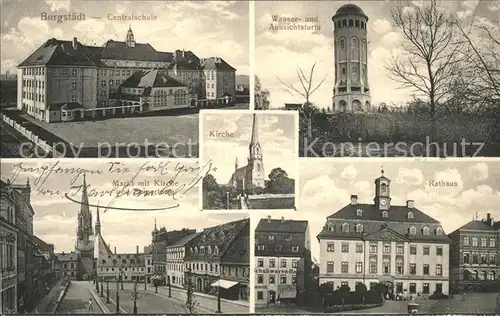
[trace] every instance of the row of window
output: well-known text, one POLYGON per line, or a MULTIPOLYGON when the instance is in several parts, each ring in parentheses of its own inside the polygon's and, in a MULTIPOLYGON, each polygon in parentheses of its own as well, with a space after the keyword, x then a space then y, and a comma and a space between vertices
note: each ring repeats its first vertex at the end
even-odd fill
MULTIPOLYGON (((346 242, 341 242, 341 252, 345 253, 349 252, 350 243, 346 242)), ((383 244, 382 249, 383 254, 391 254, 391 244, 383 244)), ((378 244, 370 243, 369 248, 370 253, 378 253, 378 244)), ((335 242, 327 242, 327 252, 335 252, 335 242)), ((404 254, 404 244, 396 244, 396 254, 404 254)), ((364 245, 363 243, 358 243, 355 245, 356 253, 363 253, 363 249, 364 245)), ((443 255, 443 246, 436 246, 435 248, 437 257, 443 255)), ((422 255, 430 255, 430 250, 431 246, 428 245, 424 245, 422 255)), ((417 245, 410 245, 410 255, 417 255, 417 245)))
MULTIPOLYGON (((269 262, 269 268, 276 268, 276 260, 274 259, 270 259, 269 262)), ((280 268, 287 268, 287 259, 281 259, 280 264, 280 268)), ((256 267, 265 268, 263 259, 258 259, 257 265, 258 266, 256 267)), ((298 264, 298 260, 294 259, 292 261, 292 268, 297 268, 298 264)))
POLYGON ((345 19, 341 21, 336 21, 334 24, 334 29, 338 29, 348 27, 355 27, 360 28, 365 30, 367 29, 367 25, 364 21, 349 19, 350 20, 345 19))
POLYGON ((23 68, 22 70, 22 74, 25 75, 44 75, 45 73, 45 68, 43 67, 35 67, 33 68, 23 68))
POLYGON ((13 205, 8 204, 4 204, 2 203, 0 210, 0 218, 1 218, 8 223, 14 226, 15 224, 16 226, 15 215, 15 209, 13 205))
POLYGON ((489 238, 489 244, 488 242, 488 238, 484 237, 474 237, 470 238, 469 236, 464 236, 463 241, 463 245, 466 246, 470 246, 477 247, 479 246, 484 248, 488 247, 488 246, 492 248, 496 247, 496 239, 494 238, 489 238))
POLYGON ((44 102, 45 100, 45 96, 46 95, 32 92, 29 92, 23 91, 23 99, 30 100, 38 102, 44 102))
POLYGON ((62 265, 62 269, 66 270, 67 268, 68 270, 68 267, 73 270, 75 269, 75 263, 71 263, 68 265, 67 263, 63 263, 62 265))
MULTIPOLYGON (((130 264, 141 264, 141 260, 139 259, 130 259, 129 261, 130 264)), ((121 263, 123 264, 127 264, 128 262, 126 259, 122 259, 121 263)), ((113 259, 112 262, 115 265, 119 262, 115 259, 113 259)), ((106 264, 107 262, 107 261, 103 259, 101 262, 102 264, 106 264)))
MULTIPOLYGON (((367 44, 366 39, 362 39, 361 46, 357 37, 352 37, 350 43, 351 41, 351 45, 350 54, 351 60, 356 61, 363 60, 361 61, 366 62, 367 58, 367 44)), ((343 61, 347 58, 346 53, 347 53, 346 48, 346 42, 345 38, 339 38, 339 49, 338 60, 343 61)))
POLYGON ((478 270, 471 271, 465 270, 463 274, 463 279, 467 281, 468 280, 488 280, 492 281, 496 279, 496 275, 495 271, 490 271, 490 274, 489 272, 483 270, 480 274, 478 270))
POLYGON ((472 264, 496 264, 496 254, 492 253, 488 254, 484 254, 472 253, 472 256, 469 252, 464 252, 463 255, 463 263, 472 264))
MULTIPOLYGON (((114 272, 116 268, 100 268, 100 271, 103 272, 105 271, 108 272, 111 270, 111 272, 114 272)), ((131 268, 131 271, 134 272, 143 272, 144 270, 144 268, 142 267, 140 268, 131 268)), ((126 267, 124 268, 123 269, 124 271, 128 271, 128 268, 126 267)), ((120 267, 117 271, 122 271, 122 267, 121 269, 120 267)))
POLYGON ((15 267, 15 259, 17 255, 14 244, 10 244, 2 243, 0 245, 0 271, 3 271, 2 272, 6 269, 14 269, 15 267))
MULTIPOLYGON (((276 275, 271 274, 269 275, 268 276, 268 284, 276 284, 276 275)), ((265 278, 266 277, 262 274, 257 274, 257 284, 264 284, 265 278)), ((280 284, 287 284, 287 281, 288 279, 286 274, 281 274, 280 277, 280 284)), ((297 277, 296 275, 292 275, 291 282, 292 285, 295 285, 297 281, 297 277)))
POLYGON ((23 89, 28 89, 28 90, 32 88, 39 89, 44 89, 45 87, 45 81, 35 80, 30 80, 24 79, 23 82, 23 89))
MULTIPOLYGON (((288 247, 286 247, 287 249, 282 245, 277 245, 274 247, 276 252, 281 252, 284 250, 288 250, 288 247)), ((258 246, 257 244, 257 248, 259 251, 263 251, 266 249, 266 245, 259 244, 258 246)), ((291 251, 294 252, 299 252, 300 248, 299 246, 291 246, 291 251)))
MULTIPOLYGON (((369 273, 374 274, 378 274, 378 263, 376 258, 370 258, 369 263, 369 273)), ((391 262, 388 258, 384 258, 382 262, 382 273, 387 274, 391 274, 391 262)), ((404 262, 401 258, 396 259, 395 272, 397 274, 404 274, 404 262)), ((363 262, 355 262, 354 266, 356 275, 363 273, 363 262)), ((417 263, 409 263, 409 275, 417 275, 417 263)), ((327 273, 335 273, 334 265, 334 261, 327 261, 327 273)), ((349 273, 349 262, 341 262, 341 273, 349 273)), ((422 264, 422 275, 430 275, 430 264, 422 264)), ((441 276, 443 271, 441 264, 436 264, 435 275, 441 276)))
POLYGON ((205 248, 205 246, 199 246, 201 247, 196 246, 193 248, 192 246, 190 249, 190 253, 196 255, 205 255, 205 249, 208 255, 212 254, 212 252, 217 255, 219 253, 219 249, 217 245, 216 245, 212 248, 210 245, 205 248))

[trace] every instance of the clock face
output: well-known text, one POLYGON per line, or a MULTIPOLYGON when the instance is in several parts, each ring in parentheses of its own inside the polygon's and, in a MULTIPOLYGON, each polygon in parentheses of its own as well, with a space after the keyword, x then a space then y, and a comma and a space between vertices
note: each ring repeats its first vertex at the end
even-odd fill
POLYGON ((383 207, 384 206, 387 204, 387 201, 385 200, 381 200, 380 203, 383 207))

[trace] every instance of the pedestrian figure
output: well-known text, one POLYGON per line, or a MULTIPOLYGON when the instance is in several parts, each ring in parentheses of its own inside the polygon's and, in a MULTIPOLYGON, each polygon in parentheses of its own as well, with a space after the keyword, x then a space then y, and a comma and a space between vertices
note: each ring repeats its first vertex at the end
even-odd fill
POLYGON ((89 298, 89 302, 88 311, 93 311, 92 304, 93 302, 91 298, 89 298))

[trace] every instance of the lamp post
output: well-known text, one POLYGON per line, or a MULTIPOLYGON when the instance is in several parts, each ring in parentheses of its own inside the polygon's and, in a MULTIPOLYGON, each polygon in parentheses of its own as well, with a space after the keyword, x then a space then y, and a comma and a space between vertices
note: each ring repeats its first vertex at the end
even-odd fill
POLYGON ((97 293, 99 293, 99 284, 97 274, 95 277, 94 283, 95 281, 95 288, 97 293))
POLYGON ((137 315, 137 305, 136 303, 138 295, 137 288, 137 280, 136 283, 134 285, 133 300, 134 298, 133 313, 135 315, 137 315))
POLYGON ((120 310, 119 305, 119 279, 120 273, 117 278, 116 289, 116 314, 119 314, 120 310))
POLYGON ((110 304, 109 303, 109 281, 107 281, 106 284, 107 284, 106 291, 106 303, 110 304))
POLYGON ((168 296, 169 298, 173 297, 171 295, 171 281, 169 276, 168 281, 168 290, 169 288, 168 296))
POLYGON ((217 283, 217 309, 216 313, 222 313, 221 309, 221 305, 220 288, 220 279, 217 283))
POLYGON ((122 271, 120 271, 121 286, 121 290, 124 290, 123 283, 123 278, 124 272, 122 271))
POLYGON ((103 297, 104 296, 103 287, 103 280, 101 276, 100 289, 100 297, 103 297))

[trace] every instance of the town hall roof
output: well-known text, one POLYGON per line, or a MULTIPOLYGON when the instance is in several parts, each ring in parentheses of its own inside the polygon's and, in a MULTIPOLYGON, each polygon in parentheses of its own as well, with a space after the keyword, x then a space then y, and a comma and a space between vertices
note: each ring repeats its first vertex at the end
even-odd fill
POLYGON ((142 88, 165 87, 183 87, 187 86, 169 76, 166 70, 153 69, 153 70, 146 71, 142 70, 136 71, 133 75, 126 79, 120 86, 120 88, 142 88))
POLYGON ((255 256, 284 256, 300 257, 304 253, 308 236, 308 221, 304 220, 272 219, 269 217, 266 219, 261 219, 255 230, 255 256))

